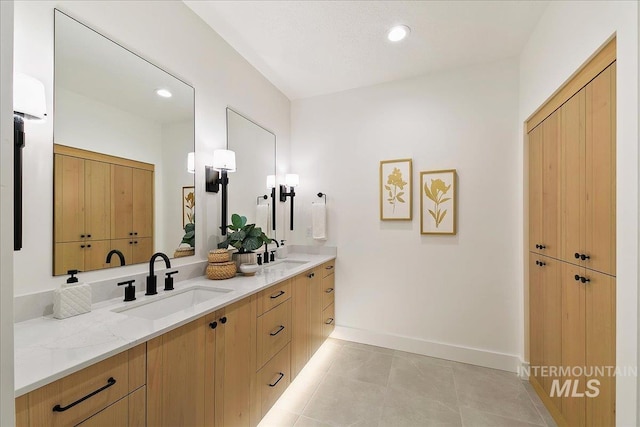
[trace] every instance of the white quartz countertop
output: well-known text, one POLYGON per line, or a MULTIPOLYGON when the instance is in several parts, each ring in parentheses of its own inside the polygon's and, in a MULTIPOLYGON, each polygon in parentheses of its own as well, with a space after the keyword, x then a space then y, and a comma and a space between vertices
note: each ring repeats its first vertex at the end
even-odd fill
POLYGON ((304 262, 287 270, 261 271, 254 276, 239 276, 226 280, 209 280, 204 276, 175 283, 175 290, 165 292, 162 277, 158 277, 158 295, 144 296, 144 284, 137 283, 136 301, 124 303, 120 298, 93 304, 91 312, 61 320, 48 316, 16 323, 14 327, 15 365, 15 396, 17 397, 121 352, 214 311, 335 258, 335 255, 292 253, 289 257, 263 267, 276 266, 279 262, 300 261, 304 262), (146 302, 166 298, 193 287, 203 287, 225 289, 231 291, 218 294, 214 298, 158 319, 151 320, 113 311, 146 302))

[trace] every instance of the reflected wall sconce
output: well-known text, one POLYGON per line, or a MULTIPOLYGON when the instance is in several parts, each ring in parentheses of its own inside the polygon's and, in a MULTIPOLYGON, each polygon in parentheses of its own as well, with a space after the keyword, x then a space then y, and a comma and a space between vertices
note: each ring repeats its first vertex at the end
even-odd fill
POLYGON ((275 202, 276 192, 276 175, 268 175, 266 181, 266 185, 267 189, 271 191, 272 218, 272 230, 276 231, 276 206, 275 202))
POLYGON ((195 174, 195 152, 190 152, 188 153, 187 162, 187 167, 188 173, 195 174))
POLYGON ((20 250, 22 247, 22 150, 25 144, 24 120, 43 120, 46 116, 45 89, 43 83, 32 77, 18 73, 14 75, 13 111, 14 109, 14 250, 20 250))
POLYGON ((213 154, 213 166, 205 166, 206 191, 217 193, 222 187, 222 193, 221 232, 222 236, 227 234, 227 211, 228 207, 227 186, 229 182, 227 173, 236 171, 236 167, 235 152, 228 150, 215 150, 213 154))
POLYGON ((299 175, 295 174, 286 174, 285 179, 285 185, 280 185, 280 201, 285 202, 287 197, 291 197, 290 210, 290 230, 293 230, 294 220, 294 207, 295 189, 299 184, 299 175), (289 187, 289 192, 286 191, 286 187, 289 187))

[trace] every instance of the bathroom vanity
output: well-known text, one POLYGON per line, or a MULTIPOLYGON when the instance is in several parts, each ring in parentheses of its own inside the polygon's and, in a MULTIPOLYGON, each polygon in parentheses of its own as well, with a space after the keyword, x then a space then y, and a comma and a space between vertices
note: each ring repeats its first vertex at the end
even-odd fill
POLYGON ((285 260, 267 265, 254 277, 238 277, 225 281, 210 281, 203 277, 176 283, 175 290, 146 298, 139 293, 136 301, 125 303, 113 300, 94 305, 93 312, 63 320, 45 317, 16 324, 16 406, 17 426, 70 425, 97 426, 173 426, 177 425, 256 426, 334 328, 335 256, 295 253, 285 260), (178 300, 186 295, 194 299, 183 308, 178 300), (169 307, 182 308, 174 313, 169 307))

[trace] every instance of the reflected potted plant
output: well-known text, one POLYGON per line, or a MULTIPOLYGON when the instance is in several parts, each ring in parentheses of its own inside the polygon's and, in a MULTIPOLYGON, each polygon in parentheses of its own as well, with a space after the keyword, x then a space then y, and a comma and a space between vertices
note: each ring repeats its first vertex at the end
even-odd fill
POLYGON ((236 263, 238 268, 242 264, 255 264, 257 260, 256 254, 253 252, 261 247, 266 243, 273 241, 264 233, 260 227, 256 227, 255 224, 247 224, 247 218, 234 213, 231 217, 231 224, 226 227, 231 231, 223 242, 218 244, 218 248, 226 249, 231 246, 238 250, 232 256, 236 263))

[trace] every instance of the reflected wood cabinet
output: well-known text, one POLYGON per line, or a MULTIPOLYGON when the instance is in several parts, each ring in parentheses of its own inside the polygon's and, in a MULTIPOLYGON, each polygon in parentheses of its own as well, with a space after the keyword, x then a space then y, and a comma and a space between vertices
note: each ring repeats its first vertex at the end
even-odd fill
POLYGON ((616 366, 616 238, 616 194, 615 133, 616 77, 615 44, 614 40, 584 68, 594 76, 528 132, 529 174, 529 334, 530 381, 558 424, 572 426, 615 425, 615 376, 600 376, 603 367, 616 366), (547 367, 563 368, 556 377, 547 367), (573 368, 586 369, 587 376, 571 376, 581 373, 573 368), (599 64, 600 69, 590 69, 592 63, 599 64), (588 385, 598 389, 596 393, 588 385))
POLYGON ((54 146, 54 275, 61 275, 72 269, 87 271, 107 268, 106 255, 112 249, 118 249, 123 253, 127 264, 147 261, 153 252, 153 235, 154 165, 59 145, 54 146))

